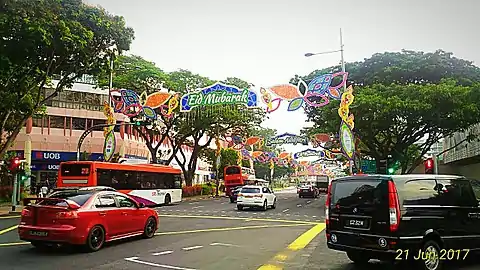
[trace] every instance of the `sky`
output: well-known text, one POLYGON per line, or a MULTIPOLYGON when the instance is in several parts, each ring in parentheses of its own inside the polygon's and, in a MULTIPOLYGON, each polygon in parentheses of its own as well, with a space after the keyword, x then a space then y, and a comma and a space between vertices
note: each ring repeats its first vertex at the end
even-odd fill
MULTIPOLYGON (((141 56, 168 72, 183 68, 213 79, 222 80, 228 77, 237 77, 261 87, 287 83, 296 74, 305 75, 314 70, 340 64, 340 53, 328 54, 305 58, 304 54, 308 52, 322 52, 340 49, 339 29, 342 28, 346 62, 363 60, 378 52, 397 51, 405 49, 429 52, 441 49, 451 52, 457 57, 480 63, 479 45, 480 33, 476 28, 480 23, 477 13, 480 7, 480 1, 474 0, 449 1, 417 0, 361 0, 328 1, 316 0, 160 0, 86 0, 89 4, 100 5, 113 14, 124 16, 128 25, 135 30, 135 37, 129 53, 141 56)), ((285 105, 270 115, 264 126, 277 129, 278 133, 298 133, 303 126, 307 125, 303 110, 287 113, 285 105)), ((287 151, 295 152, 308 148, 300 146, 284 146, 287 151)))

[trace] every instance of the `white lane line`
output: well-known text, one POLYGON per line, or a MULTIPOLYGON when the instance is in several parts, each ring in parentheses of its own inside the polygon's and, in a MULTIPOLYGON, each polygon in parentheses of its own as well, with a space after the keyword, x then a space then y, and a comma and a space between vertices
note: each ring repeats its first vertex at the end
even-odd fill
POLYGON ((302 205, 301 204, 297 204, 297 207, 302 207, 302 205))
POLYGON ((318 217, 314 215, 315 216, 311 216, 314 218, 318 217))
POLYGON ((196 249, 203 248, 203 246, 199 245, 200 246, 195 246, 182 248, 182 250, 187 251, 188 251, 196 249))
POLYGON ((311 202, 312 201, 307 201, 306 204, 310 204, 311 202))
POLYGON ((129 258, 125 258, 125 260, 136 263, 147 265, 155 267, 163 268, 167 269, 182 270, 195 270, 197 269, 191 268, 187 268, 175 266, 170 265, 166 265, 154 263, 138 260, 139 257, 131 257, 129 258))
POLYGON ((164 251, 156 253, 151 254, 154 256, 165 255, 173 253, 174 252, 170 250, 168 251, 164 251))
POLYGON ((191 208, 193 209, 203 208, 205 206, 196 206, 194 207, 191 208))
POLYGON ((288 207, 287 209, 283 210, 282 212, 284 213, 289 211, 288 207))
POLYGON ((211 243, 210 246, 220 246, 235 247, 239 247, 241 246, 225 243, 211 243))

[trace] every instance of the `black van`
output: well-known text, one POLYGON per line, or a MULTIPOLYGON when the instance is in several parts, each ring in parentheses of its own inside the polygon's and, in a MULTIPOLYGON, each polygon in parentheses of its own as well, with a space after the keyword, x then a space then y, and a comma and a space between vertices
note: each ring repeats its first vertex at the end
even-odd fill
POLYGON ((329 186, 326 203, 326 230, 327 244, 330 249, 345 251, 350 260, 358 264, 366 264, 371 258, 388 261, 402 260, 415 261, 423 269, 440 270, 445 260, 462 260, 471 251, 480 248, 480 211, 479 204, 470 180, 460 176, 420 174, 422 175, 376 175, 354 176, 334 179, 329 186))

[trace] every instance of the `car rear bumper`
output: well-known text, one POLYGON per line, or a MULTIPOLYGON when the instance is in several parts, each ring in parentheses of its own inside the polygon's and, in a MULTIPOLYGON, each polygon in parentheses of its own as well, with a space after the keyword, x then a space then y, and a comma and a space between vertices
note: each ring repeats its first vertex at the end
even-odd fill
POLYGON ((256 200, 238 200, 237 198, 237 205, 241 206, 250 207, 262 207, 264 203, 264 200, 260 198, 256 200))
POLYGON ((39 226, 23 225, 19 225, 18 230, 19 238, 24 241, 33 241, 54 242, 58 243, 79 244, 84 244, 86 241, 87 235, 86 231, 85 233, 79 232, 77 228, 72 226, 50 227, 39 226), (31 234, 32 231, 39 232, 43 232, 48 234, 46 236, 32 235, 31 234))
POLYGON ((300 191, 299 194, 300 196, 313 197, 315 196, 315 192, 313 191, 300 191))

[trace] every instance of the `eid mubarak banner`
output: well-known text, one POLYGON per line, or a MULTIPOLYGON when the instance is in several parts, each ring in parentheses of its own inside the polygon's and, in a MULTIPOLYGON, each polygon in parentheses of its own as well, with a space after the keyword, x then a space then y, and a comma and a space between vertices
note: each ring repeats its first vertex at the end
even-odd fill
POLYGON ((288 133, 285 133, 269 139, 266 143, 267 146, 280 145, 289 144, 298 145, 296 144, 308 145, 308 138, 306 137, 288 133))

